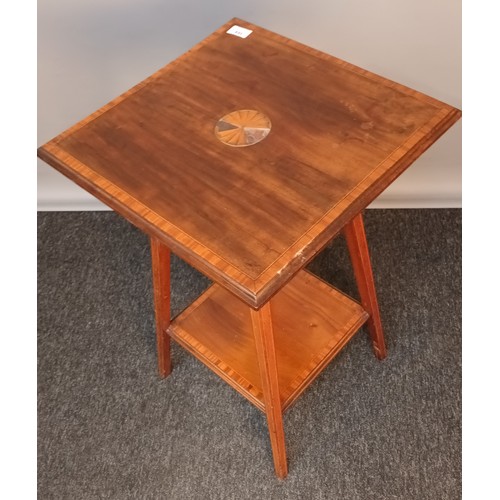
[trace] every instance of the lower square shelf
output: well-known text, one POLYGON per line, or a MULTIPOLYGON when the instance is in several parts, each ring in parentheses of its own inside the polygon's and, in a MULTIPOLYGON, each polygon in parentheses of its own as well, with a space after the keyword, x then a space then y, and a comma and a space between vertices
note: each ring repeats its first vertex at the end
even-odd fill
MULTIPOLYGON (((278 293, 271 300, 271 308, 282 410, 288 408, 357 331, 369 317, 366 311, 355 301, 306 271, 301 271, 278 293)), ((249 307, 218 285, 213 285, 171 323, 167 333, 260 409, 264 411, 264 402, 249 307)))

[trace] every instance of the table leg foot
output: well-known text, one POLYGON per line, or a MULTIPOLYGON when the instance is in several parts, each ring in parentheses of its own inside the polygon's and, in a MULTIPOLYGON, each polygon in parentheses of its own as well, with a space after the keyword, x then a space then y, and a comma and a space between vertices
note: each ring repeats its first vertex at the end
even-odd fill
POLYGON ((156 331, 157 346, 158 368, 159 376, 163 378, 167 377, 171 372, 170 339, 167 330, 170 323, 170 250, 158 240, 155 238, 151 237, 150 241, 152 261, 152 267, 156 331))
POLYGON ((262 381, 265 407, 276 475, 282 479, 286 477, 288 473, 283 422, 283 415, 279 391, 278 378, 270 303, 268 302, 258 311, 251 309, 251 315, 260 372, 262 381))
POLYGON ((372 341, 374 351, 377 358, 381 360, 385 358, 387 353, 383 332, 373 276, 370 258, 363 220, 361 212, 355 217, 343 229, 344 234, 347 244, 361 300, 363 306, 370 316, 367 323, 368 330, 372 341))

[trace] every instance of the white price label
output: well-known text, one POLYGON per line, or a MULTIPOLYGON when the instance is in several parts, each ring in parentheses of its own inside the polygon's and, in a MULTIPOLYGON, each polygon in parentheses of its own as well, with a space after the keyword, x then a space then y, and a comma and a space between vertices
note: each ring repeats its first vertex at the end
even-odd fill
POLYGON ((230 29, 225 32, 229 34, 244 38, 248 37, 252 32, 253 31, 246 28, 237 25, 233 25, 230 29))

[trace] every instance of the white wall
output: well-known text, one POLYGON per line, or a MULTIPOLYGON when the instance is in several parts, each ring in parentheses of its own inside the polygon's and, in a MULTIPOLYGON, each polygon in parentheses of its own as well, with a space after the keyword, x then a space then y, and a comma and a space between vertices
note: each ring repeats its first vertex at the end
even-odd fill
MULTIPOLYGON (((461 3, 456 0, 315 0, 302 1, 280 0, 125 0, 43 0, 38 6, 38 141, 41 145, 178 56, 233 17, 241 18, 341 58, 430 95, 456 107, 461 107, 461 3)), ((461 202, 461 130, 459 122, 386 190, 372 206, 385 207, 457 207, 461 202)), ((95 210, 107 207, 38 159, 38 210, 95 210)))

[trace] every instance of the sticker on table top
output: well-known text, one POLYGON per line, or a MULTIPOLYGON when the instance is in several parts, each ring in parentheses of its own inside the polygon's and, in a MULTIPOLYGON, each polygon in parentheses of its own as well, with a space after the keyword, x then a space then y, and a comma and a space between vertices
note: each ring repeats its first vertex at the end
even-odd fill
POLYGON ((246 28, 238 26, 239 25, 233 25, 233 26, 225 32, 229 34, 244 38, 248 37, 252 32, 254 30, 250 30, 246 28))
POLYGON ((256 110, 237 110, 226 115, 219 119, 215 127, 215 135, 220 141, 229 146, 236 147, 242 147, 254 145, 266 138, 271 129, 271 121, 267 116, 256 110))

